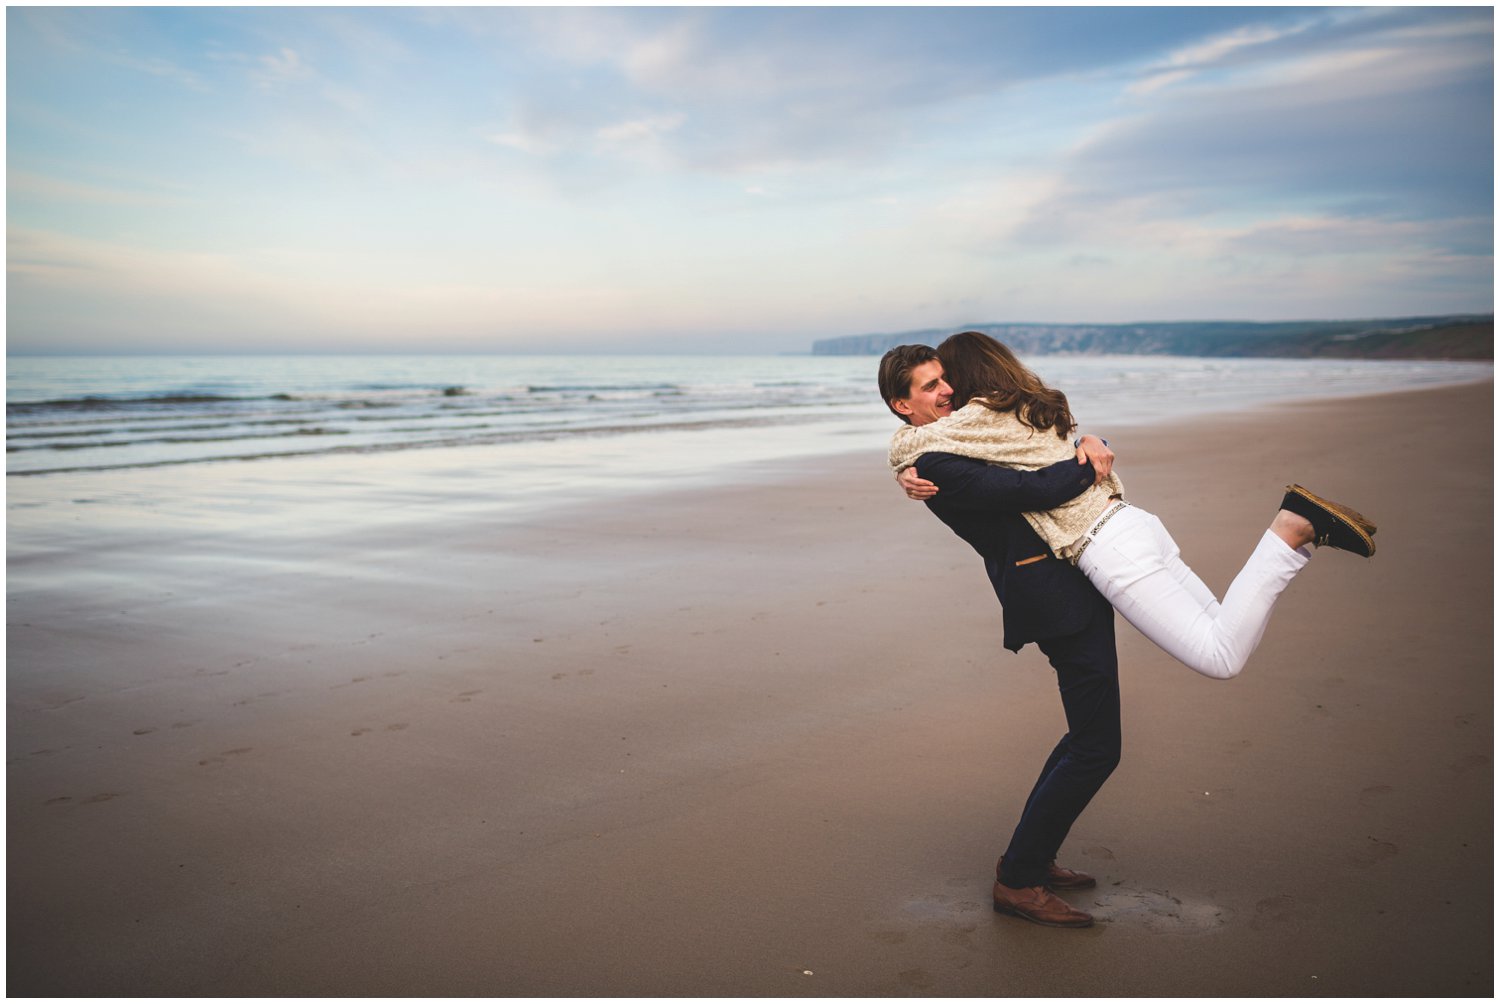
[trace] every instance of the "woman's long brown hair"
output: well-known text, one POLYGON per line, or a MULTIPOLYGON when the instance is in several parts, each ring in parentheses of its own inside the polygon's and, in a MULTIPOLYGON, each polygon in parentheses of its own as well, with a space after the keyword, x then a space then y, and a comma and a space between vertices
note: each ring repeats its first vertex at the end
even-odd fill
POLYGON ((1047 386, 1002 343, 982 333, 967 331, 950 336, 937 347, 946 381, 953 390, 953 405, 956 410, 973 400, 996 412, 1015 412, 1019 420, 1037 431, 1052 430, 1061 438, 1066 438, 1076 425, 1064 394, 1047 386))

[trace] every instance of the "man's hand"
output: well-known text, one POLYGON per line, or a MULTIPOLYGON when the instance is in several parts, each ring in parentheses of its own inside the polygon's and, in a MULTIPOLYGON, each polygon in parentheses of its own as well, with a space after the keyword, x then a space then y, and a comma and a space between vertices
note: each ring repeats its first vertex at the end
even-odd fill
POLYGON ((938 489, 934 483, 923 479, 918 476, 916 467, 908 467, 897 476, 898 483, 910 499, 920 501, 930 498, 936 494, 938 489))
POLYGON ((1103 440, 1091 435, 1082 436, 1076 451, 1076 457, 1079 464, 1091 463, 1095 471, 1095 485, 1099 483, 1111 473, 1114 454, 1103 440))

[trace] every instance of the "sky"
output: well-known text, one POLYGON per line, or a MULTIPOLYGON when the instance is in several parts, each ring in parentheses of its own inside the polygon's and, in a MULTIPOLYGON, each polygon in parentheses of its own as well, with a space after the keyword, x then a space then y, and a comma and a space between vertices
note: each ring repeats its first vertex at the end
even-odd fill
POLYGON ((801 352, 817 338, 985 323, 1339 319, 1493 311, 1493 8, 1035 8, 575 8, 7 8, 7 343, 9 352, 801 352))

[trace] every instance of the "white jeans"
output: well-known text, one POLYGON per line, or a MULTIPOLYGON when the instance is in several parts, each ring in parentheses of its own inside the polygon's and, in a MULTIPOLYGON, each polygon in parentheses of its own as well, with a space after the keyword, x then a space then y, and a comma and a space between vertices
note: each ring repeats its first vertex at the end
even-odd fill
POLYGON ((1095 586, 1134 627, 1170 655, 1204 676, 1221 679, 1237 676, 1260 641, 1277 598, 1310 557, 1306 549, 1293 549, 1268 529, 1226 593, 1222 605, 1180 557, 1179 549, 1157 516, 1128 505, 1111 513, 1090 529, 1093 538, 1078 560, 1079 567, 1095 586))

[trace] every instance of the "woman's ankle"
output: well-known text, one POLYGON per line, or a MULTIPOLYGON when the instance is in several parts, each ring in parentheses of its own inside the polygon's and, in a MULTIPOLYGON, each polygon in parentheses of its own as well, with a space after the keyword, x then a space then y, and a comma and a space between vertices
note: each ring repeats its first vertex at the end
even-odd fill
POLYGON ((1316 534, 1312 524, 1307 518, 1283 509, 1278 511, 1270 527, 1270 531, 1294 550, 1308 546, 1314 542, 1316 534))

